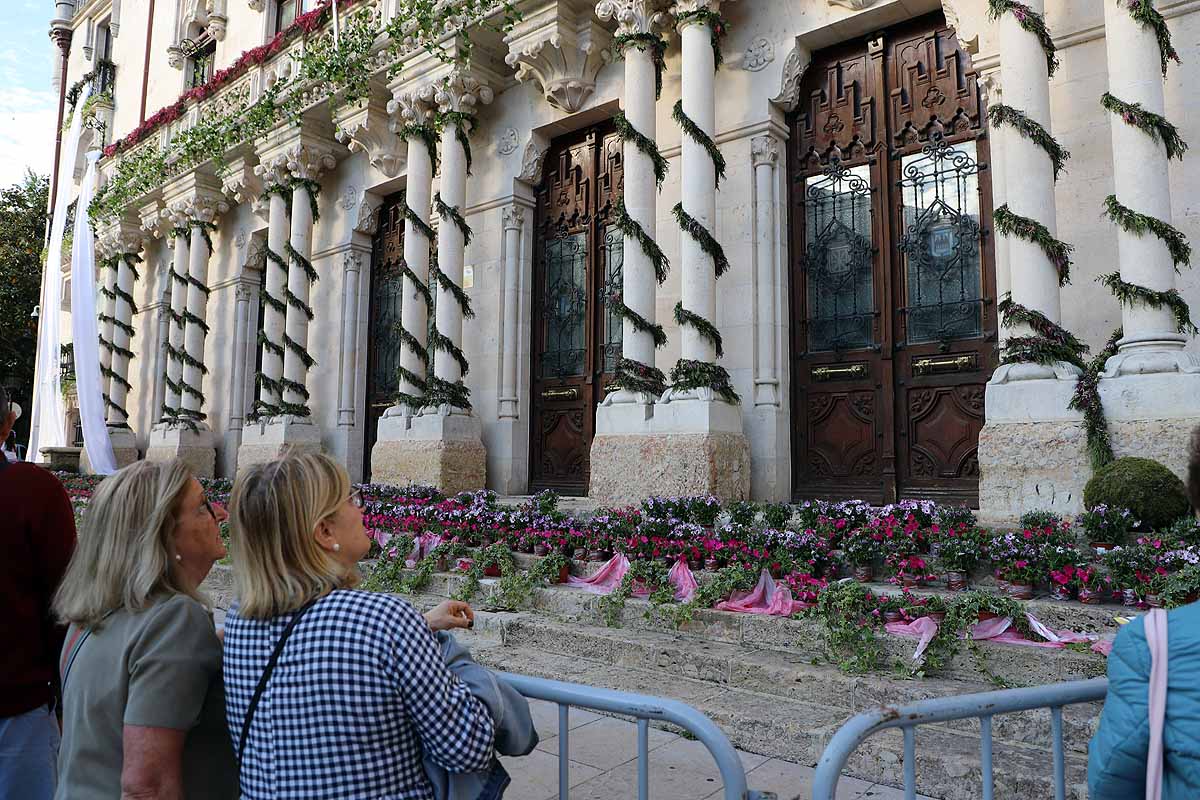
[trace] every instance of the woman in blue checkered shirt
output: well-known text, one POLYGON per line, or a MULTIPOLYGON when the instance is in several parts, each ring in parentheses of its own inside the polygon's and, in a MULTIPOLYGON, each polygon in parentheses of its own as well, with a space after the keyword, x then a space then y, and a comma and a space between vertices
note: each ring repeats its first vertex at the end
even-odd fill
POLYGON ((446 667, 432 631, 468 626, 473 616, 466 603, 446 602, 424 616, 399 597, 356 590, 358 563, 370 546, 362 521, 362 501, 339 463, 321 454, 304 454, 248 469, 235 483, 231 500, 231 545, 238 602, 225 622, 224 663, 227 719, 235 750, 243 748, 240 764, 241 797, 247 800, 351 800, 432 800, 434 795, 421 764, 425 757, 452 773, 483 771, 493 764, 494 725, 487 710, 446 667), (284 630, 301 610, 304 615, 293 628, 266 683, 242 742, 244 723, 255 691, 284 630))

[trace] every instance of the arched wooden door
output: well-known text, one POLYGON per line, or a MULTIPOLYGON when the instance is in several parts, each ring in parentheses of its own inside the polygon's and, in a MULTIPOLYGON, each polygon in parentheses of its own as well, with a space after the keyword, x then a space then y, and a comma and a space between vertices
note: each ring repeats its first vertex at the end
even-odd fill
POLYGON ((543 181, 537 194, 533 300, 532 397, 530 484, 532 491, 550 488, 566 494, 587 494, 589 482, 589 460, 597 405, 603 400, 621 354, 622 322, 610 309, 607 298, 622 289, 623 238, 611 219, 623 189, 622 145, 610 121, 554 140, 547 155, 543 181))
POLYGON ((789 148, 791 238, 793 426, 793 484, 796 497, 856 497, 886 503, 900 497, 927 497, 976 504, 978 496, 977 442, 984 420, 984 386, 996 363, 996 306, 985 110, 975 75, 951 28, 938 13, 889 30, 867 41, 852 42, 817 55, 804 78, 789 148))
POLYGON ((404 220, 402 211, 404 196, 403 192, 385 198, 381 205, 377 230, 373 243, 371 270, 368 327, 367 422, 365 434, 363 476, 369 482, 371 471, 371 452, 377 439, 378 423, 385 410, 394 404, 399 387, 399 373, 401 345, 397 327, 401 319, 402 291, 402 274, 404 220))

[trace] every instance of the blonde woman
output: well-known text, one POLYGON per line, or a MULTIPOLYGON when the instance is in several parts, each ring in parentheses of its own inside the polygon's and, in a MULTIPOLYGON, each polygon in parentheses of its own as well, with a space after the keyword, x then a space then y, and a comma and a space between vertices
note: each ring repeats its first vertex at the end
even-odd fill
POLYGON ((474 617, 467 604, 447 601, 424 617, 398 597, 356 590, 358 563, 371 545, 362 522, 362 500, 339 463, 324 455, 304 454, 248 469, 235 483, 231 500, 231 545, 238 602, 225 621, 224 662, 228 726, 236 753, 240 750, 240 790, 244 800, 283 798, 433 800, 433 790, 421 764, 423 756, 451 773, 482 771, 493 765, 494 723, 486 707, 448 670, 432 631, 468 627, 474 617))
POLYGON ((198 589, 216 560, 225 555, 218 527, 228 514, 207 502, 202 487, 182 462, 156 463, 140 461, 119 471, 98 485, 84 519, 79 542, 55 599, 55 612, 69 627, 60 662, 63 685, 63 733, 56 798, 71 800, 142 798, 149 800, 236 799, 236 769, 225 723, 221 670, 221 648, 208 606, 198 589))

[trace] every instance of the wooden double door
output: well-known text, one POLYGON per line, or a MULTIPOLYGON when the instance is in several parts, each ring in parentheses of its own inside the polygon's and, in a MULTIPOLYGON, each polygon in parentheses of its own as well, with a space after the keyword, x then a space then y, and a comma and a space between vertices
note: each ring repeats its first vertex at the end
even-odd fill
POLYGON ((377 438, 379 421, 388 407, 394 405, 399 388, 399 369, 403 345, 399 333, 403 296, 403 280, 402 273, 404 230, 404 192, 384 198, 378 213, 378 226, 374 237, 370 275, 368 326, 367 389, 367 423, 365 431, 363 473, 364 481, 369 481, 371 473, 371 453, 377 438))
POLYGON ((589 483, 589 460, 597 405, 604 399, 622 351, 622 319, 612 312, 610 298, 622 292, 623 236, 614 224, 614 212, 623 190, 622 144, 610 121, 555 139, 546 156, 543 179, 536 196, 532 352, 532 404, 530 466, 530 490, 553 489, 565 494, 587 494, 589 483))
POLYGON ((996 363, 997 328, 986 114, 977 79, 951 28, 939 13, 817 55, 804 77, 798 108, 792 116, 789 148, 792 320, 793 484, 796 497, 859 497, 879 504, 907 496, 977 504, 979 472, 976 443, 984 421, 984 386, 996 363))

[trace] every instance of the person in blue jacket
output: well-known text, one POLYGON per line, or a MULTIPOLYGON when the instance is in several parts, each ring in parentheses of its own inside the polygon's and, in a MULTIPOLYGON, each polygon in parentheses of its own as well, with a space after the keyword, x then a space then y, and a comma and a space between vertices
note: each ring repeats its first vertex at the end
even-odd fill
MULTIPOLYGON (((1089 745, 1088 786, 1090 800, 1136 800, 1145 796, 1146 762, 1149 744, 1148 693, 1151 662, 1142 618, 1121 627, 1108 660, 1109 687, 1099 726, 1089 745)), ((1163 738, 1163 800, 1193 800, 1200 797, 1200 602, 1168 612, 1168 686, 1163 738)), ((1193 509, 1200 509, 1200 428, 1193 434, 1188 470, 1188 487, 1193 509)))

